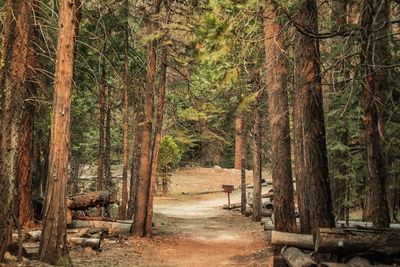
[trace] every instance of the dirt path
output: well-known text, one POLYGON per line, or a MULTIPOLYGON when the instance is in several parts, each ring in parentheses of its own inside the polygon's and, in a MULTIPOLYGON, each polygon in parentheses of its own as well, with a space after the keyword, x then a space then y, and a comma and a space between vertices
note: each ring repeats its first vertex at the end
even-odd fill
MULTIPOLYGON (((156 211, 164 215, 173 220, 177 235, 177 242, 173 242, 160 251, 159 257, 166 266, 264 266, 267 258, 266 253, 267 243, 263 240, 264 234, 262 228, 259 223, 253 223, 247 218, 243 218, 238 212, 221 210, 220 206, 226 202, 226 196, 218 193, 218 197, 212 200, 191 201, 187 203, 173 204, 160 204, 156 206, 156 211)), ((233 195, 233 201, 237 201, 239 196, 237 193, 233 195)))
MULTIPOLYGON (((171 266, 187 266, 191 267, 202 266, 266 266, 266 261, 268 257, 267 244, 264 240, 264 233, 261 225, 241 216, 239 212, 222 210, 220 206, 225 203, 226 197, 223 193, 197 197, 178 199, 158 200, 155 209, 156 234, 154 238, 144 239, 130 237, 119 240, 104 240, 102 253, 88 250, 76 250, 71 253, 75 266, 160 266, 164 267, 171 266), (213 197, 211 200, 205 198, 213 197)), ((233 201, 237 201, 238 196, 236 192, 233 197, 233 201)))

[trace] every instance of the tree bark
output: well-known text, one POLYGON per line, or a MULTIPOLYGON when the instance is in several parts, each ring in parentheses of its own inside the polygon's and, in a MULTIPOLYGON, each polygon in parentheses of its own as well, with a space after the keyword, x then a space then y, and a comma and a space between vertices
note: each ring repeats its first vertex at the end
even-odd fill
POLYGON ((129 1, 125 0, 125 31, 124 35, 125 41, 125 48, 124 46, 125 58, 124 74, 125 78, 124 103, 124 112, 123 116, 124 126, 123 151, 123 161, 122 184, 122 197, 118 215, 119 219, 126 219, 127 215, 128 189, 128 173, 129 151, 129 115, 129 98, 128 94, 129 86, 129 28, 128 20, 129 16, 129 1))
MULTIPOLYGON (((335 218, 342 220, 346 220, 349 211, 348 207, 349 199, 349 194, 346 192, 350 190, 350 170, 344 162, 350 161, 349 154, 345 151, 338 152, 335 157, 336 158, 335 163, 330 165, 336 167, 338 165, 336 173, 340 175, 332 175, 332 178, 330 182, 332 197, 332 202, 335 218)), ((344 56, 347 52, 348 48, 347 39, 341 36, 330 39, 331 47, 330 52, 336 62, 331 62, 335 65, 328 75, 332 76, 331 81, 332 103, 331 104, 336 106, 331 108, 333 109, 337 108, 337 104, 335 105, 335 102, 343 103, 343 95, 349 83, 350 77, 350 73, 348 61, 344 56)), ((347 18, 349 13, 348 10, 348 0, 340 0, 336 1, 331 1, 331 19, 332 23, 331 32, 338 32, 342 30, 348 25, 347 18)), ((345 123, 337 122, 337 116, 332 116, 328 120, 328 124, 338 124, 337 129, 331 134, 335 136, 335 142, 337 142, 344 146, 348 146, 348 136, 349 128, 346 122, 346 118, 341 119, 345 123)))
POLYGON ((246 189, 246 164, 247 148, 246 150, 247 142, 246 121, 244 118, 242 121, 242 138, 241 159, 241 208, 241 212, 244 216, 246 209, 247 202, 246 189))
POLYGON ((36 95, 37 90, 35 81, 36 79, 36 54, 34 46, 37 40, 37 30, 32 18, 37 10, 37 1, 32 0, 27 2, 29 6, 29 10, 27 10, 26 18, 24 27, 27 29, 29 37, 27 41, 26 39, 28 49, 27 68, 27 78, 25 82, 25 92, 23 96, 24 102, 21 126, 20 150, 19 154, 18 171, 18 183, 19 201, 18 216, 19 222, 22 227, 27 227, 33 218, 32 193, 32 176, 33 154, 33 132, 35 112, 35 106, 32 101, 32 100, 36 95))
MULTIPOLYGON (((332 208, 331 195, 329 181, 325 131, 323 102, 320 69, 319 43, 318 39, 307 36, 297 31, 295 49, 296 71, 295 107, 294 112, 295 138, 296 174, 298 174, 299 186, 297 192, 301 192, 299 195, 299 208, 301 227, 301 233, 307 233, 316 232, 318 227, 335 227, 334 218, 332 208)), ((301 0, 299 6, 297 23, 309 31, 314 32, 318 32, 318 24, 317 20, 318 12, 318 8, 315 0, 301 0)))
POLYGON ((261 195, 261 178, 262 174, 261 161, 261 132, 260 115, 260 111, 261 101, 263 93, 260 85, 260 77, 258 72, 254 76, 253 85, 254 89, 253 90, 257 95, 254 110, 254 120, 253 147, 253 183, 254 187, 253 190, 252 209, 253 207, 252 220, 255 221, 261 221, 262 216, 261 213, 262 208, 261 195))
POLYGON ((364 112, 363 119, 365 130, 368 174, 367 187, 367 201, 365 213, 367 218, 373 222, 374 226, 381 227, 389 227, 390 219, 387 201, 386 188, 386 173, 382 153, 381 140, 378 127, 379 117, 377 105, 379 105, 379 99, 376 88, 377 83, 376 79, 376 75, 374 67, 374 56, 373 52, 375 35, 374 32, 374 19, 376 12, 374 4, 374 0, 364 0, 363 5, 361 23, 362 30, 361 39, 361 48, 360 61, 362 68, 362 80, 363 102, 364 112))
POLYGON ((284 52, 283 51, 283 42, 280 36, 282 30, 282 26, 279 22, 277 8, 273 1, 267 0, 265 8, 265 21, 264 27, 267 77, 269 104, 269 109, 272 150, 272 174, 274 193, 274 198, 273 202, 274 206, 275 229, 279 231, 292 232, 296 231, 295 211, 294 202, 294 193, 291 165, 291 156, 288 101, 287 90, 287 71, 284 52))
POLYGON ((107 98, 106 105, 105 131, 105 139, 104 160, 104 177, 103 188, 109 190, 111 190, 112 186, 112 182, 111 161, 111 114, 112 106, 111 91, 111 87, 107 85, 106 98, 107 98))
POLYGON ((142 126, 138 123, 142 121, 141 111, 142 107, 140 93, 140 88, 138 87, 135 100, 135 105, 134 124, 133 122, 134 127, 132 131, 133 133, 132 156, 131 170, 130 187, 130 192, 128 208, 128 218, 132 219, 134 214, 136 198, 138 185, 138 173, 140 152, 141 148, 141 144, 142 126))
MULTIPOLYGON (((151 169, 151 142, 153 113, 154 99, 154 86, 156 71, 156 52, 157 40, 151 40, 147 47, 148 54, 147 65, 145 101, 144 118, 144 122, 141 141, 142 141, 139 164, 139 177, 135 207, 135 213, 133 227, 133 232, 135 236, 141 237, 145 236, 145 230, 147 206, 151 169)), ((154 17, 159 13, 161 0, 153 0, 151 11, 152 18, 150 18, 148 29, 149 35, 153 34, 157 31, 158 25, 154 17)))
POLYGON ((66 242, 66 232, 67 188, 68 166, 70 131, 70 116, 72 84, 73 78, 75 31, 75 18, 76 8, 75 1, 71 0, 61 0, 59 3, 59 14, 58 39, 56 60, 55 83, 51 132, 49 164, 47 193, 46 194, 44 209, 44 217, 42 229, 42 235, 39 254, 42 261, 52 264, 60 263, 60 260, 65 257, 67 253, 66 242))
POLYGON ((240 114, 236 114, 235 123, 235 157, 234 168, 240 170, 241 168, 241 157, 242 139, 242 126, 243 124, 242 119, 242 115, 240 114))
MULTIPOLYGON (((152 235, 153 204, 154 193, 155 189, 156 182, 157 166, 162 134, 163 120, 165 100, 166 86, 167 80, 168 58, 168 47, 164 44, 162 48, 161 57, 161 66, 160 75, 159 90, 157 112, 155 135, 155 139, 153 149, 151 165, 151 171, 147 205, 146 222, 145 230, 146 236, 151 237, 152 235)), ((171 12, 169 4, 169 0, 165 0, 165 7, 166 17, 165 22, 167 26, 170 22, 171 16, 171 12)))
MULTIPOLYGON (((104 149, 105 145, 105 122, 106 104, 105 100, 106 96, 106 80, 105 59, 101 59, 103 60, 101 74, 101 80, 99 88, 99 109, 100 113, 99 118, 99 143, 98 166, 98 170, 96 182, 96 190, 103 190, 104 178, 104 163, 105 153, 104 149)), ((102 53, 104 54, 105 50, 105 44, 104 44, 102 53)))
MULTIPOLYGON (((25 98, 28 94, 31 85, 27 77, 31 74, 29 69, 31 50, 31 41, 30 39, 32 31, 31 22, 33 0, 29 1, 6 1, 5 6, 5 17, 3 27, 3 31, 1 55, 0 84, 2 109, 1 120, 0 149, 0 189, 2 193, 0 197, 0 201, 3 205, 0 211, 0 255, 0 262, 1 262, 10 239, 12 227, 12 218, 17 216, 14 210, 14 201, 17 201, 18 194, 16 191, 18 185, 20 158, 21 153, 20 146, 22 137, 24 137, 23 141, 30 136, 21 135, 22 124, 25 120, 23 107, 25 98)), ((24 178, 22 188, 25 189, 25 184, 29 184, 29 170, 23 169, 24 178)), ((24 207, 30 205, 25 200, 24 207)))

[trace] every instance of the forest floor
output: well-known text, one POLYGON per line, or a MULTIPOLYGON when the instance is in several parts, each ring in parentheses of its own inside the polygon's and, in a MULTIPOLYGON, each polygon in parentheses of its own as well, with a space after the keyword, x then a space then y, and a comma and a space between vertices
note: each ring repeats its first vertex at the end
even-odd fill
MULTIPOLYGON (((155 237, 148 239, 133 238, 129 236, 117 239, 104 239, 101 252, 96 252, 89 249, 75 249, 71 251, 71 257, 75 266, 188 266, 192 267, 199 266, 266 266, 267 257, 270 253, 261 224, 252 222, 250 218, 242 217, 239 212, 224 210, 220 207, 228 201, 225 193, 217 193, 197 195, 191 193, 220 189, 223 183, 239 185, 238 173, 233 170, 196 168, 181 170, 171 177, 171 195, 167 197, 156 197, 155 202, 155 237)), ((232 203, 240 201, 240 194, 237 189, 232 195, 232 203)))

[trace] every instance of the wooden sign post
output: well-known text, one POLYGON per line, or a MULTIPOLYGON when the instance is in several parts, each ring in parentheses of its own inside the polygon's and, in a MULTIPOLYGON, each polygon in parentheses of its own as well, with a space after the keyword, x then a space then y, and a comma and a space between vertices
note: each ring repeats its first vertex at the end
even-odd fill
POLYGON ((232 185, 222 185, 222 187, 224 191, 224 192, 228 194, 228 209, 230 209, 230 193, 234 190, 234 186, 232 185))

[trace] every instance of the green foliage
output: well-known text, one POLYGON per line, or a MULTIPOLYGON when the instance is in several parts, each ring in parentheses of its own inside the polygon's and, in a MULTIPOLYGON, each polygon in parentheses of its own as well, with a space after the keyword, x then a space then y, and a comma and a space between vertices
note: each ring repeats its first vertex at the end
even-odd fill
POLYGON ((159 170, 174 170, 178 165, 182 155, 182 153, 172 136, 167 135, 162 137, 160 145, 160 148, 158 160, 158 165, 157 165, 159 170))

